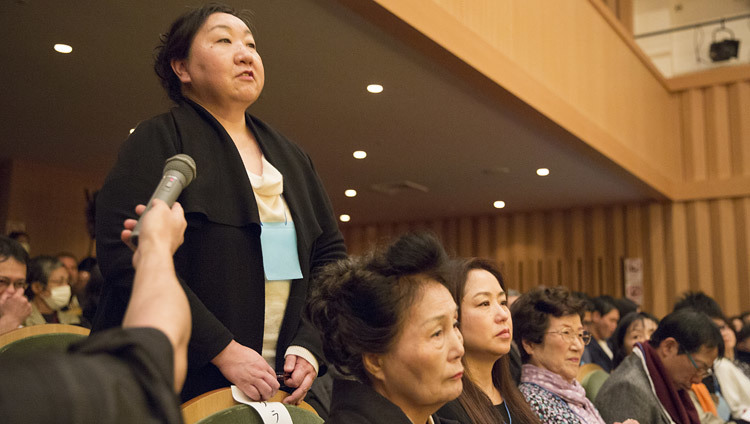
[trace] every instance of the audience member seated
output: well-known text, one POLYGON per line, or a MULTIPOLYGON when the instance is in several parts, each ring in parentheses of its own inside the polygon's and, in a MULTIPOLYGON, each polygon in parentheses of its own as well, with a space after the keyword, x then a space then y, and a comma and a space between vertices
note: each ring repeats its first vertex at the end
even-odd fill
POLYGON ((80 317, 70 311, 63 310, 69 303, 71 295, 71 288, 69 284, 68 272, 59 260, 50 256, 40 256, 29 260, 26 279, 28 283, 26 290, 26 295, 31 302, 32 312, 23 324, 27 326, 49 323, 74 324, 80 324, 80 317))
POLYGON ((83 292, 82 290, 78 290, 78 286, 79 282, 78 279, 79 275, 78 270, 78 260, 72 253, 68 252, 61 252, 56 255, 56 257, 63 265, 67 271, 69 276, 69 283, 71 287, 73 296, 76 296, 83 292))
POLYGON ((701 292, 687 292, 675 305, 674 310, 691 309, 704 313, 708 316, 719 330, 722 337, 723 344, 722 348, 723 354, 713 365, 713 370, 718 384, 716 388, 726 402, 731 412, 731 418, 737 421, 750 422, 750 379, 733 363, 736 336, 733 330, 729 327, 719 304, 711 297, 701 292))
MULTIPOLYGON (((0 364, 0 423, 178 423, 182 422, 176 391, 181 387, 185 377, 187 360, 187 344, 190 337, 190 312, 187 299, 175 275, 172 256, 181 242, 186 225, 181 206, 176 203, 171 210, 162 201, 157 201, 142 222, 138 249, 133 257, 135 272, 132 293, 122 327, 95 334, 76 344, 66 353, 17 358, 7 357, 0 364)), ((123 235, 126 241, 136 221, 128 220, 123 235)))
POLYGON ((447 283, 459 308, 460 329, 464 339, 465 354, 463 359, 465 370, 463 381, 463 391, 459 398, 450 402, 438 411, 437 415, 467 424, 493 423, 539 423, 536 415, 532 412, 511 376, 509 364, 513 330, 513 324, 508 305, 508 296, 501 273, 492 263, 479 259, 457 261, 447 283))
POLYGON ((591 335, 584 330, 581 321, 584 310, 584 303, 563 287, 549 288, 542 286, 522 295, 514 304, 511 310, 515 325, 514 338, 520 349, 523 363, 520 389, 533 410, 545 424, 568 423, 595 424, 604 422, 593 404, 586 398, 584 388, 575 380, 585 345, 590 341, 591 335))
POLYGON ((680 310, 667 315, 660 323, 649 342, 636 344, 636 348, 611 374, 598 393, 595 403, 606 422, 611 423, 629 417, 633 417, 643 423, 655 424, 662 423, 699 424, 698 414, 688 393, 692 384, 698 383, 710 372, 711 366, 718 355, 722 337, 718 329, 704 313, 690 310, 680 310))
POLYGON ((620 317, 618 310, 612 302, 611 297, 600 296, 593 299, 594 309, 592 313, 591 335, 593 336, 593 341, 586 348, 582 360, 583 364, 594 363, 598 365, 607 373, 611 372, 613 365, 612 359, 614 355, 609 340, 613 333, 616 327, 620 317))
POLYGON ((433 414, 446 403, 458 397, 462 390, 463 367, 461 361, 464 351, 462 338, 458 328, 457 306, 445 285, 444 252, 438 241, 426 233, 403 235, 385 251, 361 258, 344 260, 328 265, 319 276, 306 309, 307 319, 321 332, 326 360, 344 375, 351 376, 352 380, 338 379, 334 381, 329 424, 350 423, 419 424, 445 422, 433 414))
POLYGON ((750 375, 750 325, 745 325, 737 334, 737 343, 735 349, 735 356, 736 364, 742 369, 743 369, 746 375, 750 375))
POLYGON ((31 304, 23 294, 27 286, 26 279, 26 264, 28 260, 28 254, 21 244, 14 240, 4 236, 0 236, 0 335, 19 327, 31 313, 31 304))
POLYGON ((614 354, 613 363, 613 369, 620 365, 623 359, 632 353, 633 349, 637 343, 642 343, 649 340, 651 336, 658 326, 659 320, 655 317, 645 312, 631 312, 623 317, 619 322, 611 339, 614 354))
POLYGON ((640 312, 641 310, 640 306, 636 303, 628 298, 623 297, 621 298, 615 298, 611 299, 611 303, 618 309, 620 319, 626 315, 632 312, 640 312))
POLYGON ((8 234, 8 237, 20 243, 21 245, 28 254, 30 254, 30 236, 26 232, 22 231, 13 231, 8 234))

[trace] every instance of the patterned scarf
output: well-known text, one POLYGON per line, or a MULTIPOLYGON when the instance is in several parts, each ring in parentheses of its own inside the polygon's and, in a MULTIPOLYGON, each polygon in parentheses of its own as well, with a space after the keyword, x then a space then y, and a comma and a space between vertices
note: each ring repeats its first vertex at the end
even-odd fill
POLYGON ((535 384, 556 395, 566 402, 572 411, 588 424, 605 424, 598 411, 586 396, 585 390, 575 379, 571 382, 567 382, 558 374, 542 368, 529 364, 525 364, 522 368, 522 372, 521 381, 535 384))

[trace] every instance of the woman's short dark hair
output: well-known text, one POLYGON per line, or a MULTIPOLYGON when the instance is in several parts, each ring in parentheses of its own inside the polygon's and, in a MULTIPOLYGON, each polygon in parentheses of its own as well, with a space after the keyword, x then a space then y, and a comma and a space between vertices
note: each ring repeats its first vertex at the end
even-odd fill
POLYGON ((584 312, 584 303, 567 289, 563 287, 550 287, 540 286, 522 295, 513 304, 511 309, 514 325, 513 337, 520 350, 522 363, 526 363, 531 358, 523 347, 522 340, 538 344, 543 342, 544 336, 549 327, 549 316, 551 315, 558 318, 571 315, 578 315, 582 320, 584 312))
POLYGON ((9 259, 13 259, 22 264, 26 265, 29 260, 29 255, 20 243, 12 238, 0 235, 0 262, 4 262, 9 259))
POLYGON ((719 354, 723 356, 723 339, 718 328, 708 315, 691 308, 678 309, 664 317, 659 324, 656 330, 652 335, 649 343, 655 348, 659 346, 661 342, 670 337, 674 338, 679 344, 679 354, 688 353, 695 353, 703 346, 710 348, 718 347, 720 351, 719 354))
POLYGON ((625 338, 629 328, 634 322, 639 321, 652 320, 658 327, 659 320, 652 315, 645 312, 630 312, 620 319, 611 339, 613 346, 613 369, 617 367, 630 353, 625 351, 625 338))
POLYGON ((34 293, 31 286, 32 283, 37 282, 41 283, 44 288, 46 288, 48 284, 49 278, 53 271, 63 266, 62 262, 57 258, 50 256, 43 255, 32 258, 27 265, 27 275, 26 279, 29 284, 25 293, 28 299, 34 299, 34 293))
MULTIPOLYGON (((496 360, 492 368, 492 383, 500 392, 509 409, 513 413, 514 422, 523 423, 539 423, 537 417, 530 408, 524 397, 518 389, 516 384, 511 375, 509 353, 496 360)), ((485 270, 495 277, 503 291, 507 291, 502 274, 492 261, 478 258, 471 258, 452 261, 447 286, 459 308, 459 322, 461 315, 461 305, 470 271, 475 270, 485 270)), ((492 403, 489 397, 471 380, 471 376, 465 373, 462 379, 464 388, 457 400, 462 406, 473 423, 478 424, 503 422, 502 417, 492 403)))
POLYGON ((180 60, 188 57, 189 51, 196 34, 209 16, 215 13, 225 13, 233 15, 240 19, 250 28, 249 12, 245 11, 239 12, 227 5, 220 3, 209 3, 199 8, 188 11, 175 20, 168 31, 160 36, 160 43, 155 50, 155 56, 154 69, 170 99, 178 103, 184 99, 181 82, 172 69, 171 62, 175 59, 180 60))
POLYGON ((437 238, 429 232, 405 234, 384 250, 374 252, 362 257, 343 260, 327 265, 316 277, 316 282, 305 312, 305 317, 321 332, 325 357, 341 374, 353 376, 363 383, 370 384, 371 380, 363 364, 363 354, 370 353, 381 354, 389 351, 401 330, 408 311, 423 290, 426 283, 433 281, 445 285, 445 271, 446 253, 437 238))

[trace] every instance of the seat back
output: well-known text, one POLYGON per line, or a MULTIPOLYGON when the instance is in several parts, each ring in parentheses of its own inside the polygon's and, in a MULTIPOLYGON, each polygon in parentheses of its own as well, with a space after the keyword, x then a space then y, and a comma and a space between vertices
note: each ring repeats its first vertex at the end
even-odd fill
MULTIPOLYGON (((231 389, 227 387, 214 390, 199 396, 184 403, 181 408, 185 424, 204 424, 263 423, 259 414, 249 406, 235 401, 232 396, 231 389)), ((285 405, 294 423, 307 424, 320 424, 324 422, 310 405, 303 401, 299 406, 285 405)), ((280 391, 268 402, 280 402, 287 394, 280 391)))
POLYGON ((41 325, 31 326, 14 330, 0 336, 0 355, 27 356, 34 353, 43 352, 65 352, 70 345, 88 336, 90 330, 82 327, 64 324, 45 324, 41 325))

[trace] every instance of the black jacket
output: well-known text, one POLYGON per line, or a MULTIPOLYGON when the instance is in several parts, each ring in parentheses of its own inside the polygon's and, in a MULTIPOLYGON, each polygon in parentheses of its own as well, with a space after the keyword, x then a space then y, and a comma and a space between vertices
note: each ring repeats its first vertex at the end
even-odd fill
MULTIPOLYGON (((355 381, 338 379, 334 381, 330 415, 325 424, 413 424, 400 408, 368 386, 355 381)), ((458 424, 457 421, 442 419, 435 415, 431 415, 435 424, 458 424)))
MULTIPOLYGON (((197 177, 177 198, 184 208, 188 224, 184 243, 175 255, 176 271, 185 288, 191 308, 193 326, 188 355, 189 370, 182 396, 184 401, 204 392, 230 384, 210 362, 232 339, 261 353, 264 327, 264 276, 260 242, 260 222, 254 195, 243 162, 233 142, 222 126, 203 108, 193 102, 184 102, 167 113, 140 123, 122 147, 116 164, 108 176, 97 198, 96 213, 97 257, 106 280, 93 331, 120 325, 129 299, 133 278, 132 253, 119 239, 124 219, 135 218, 134 207, 140 203, 146 203, 161 177, 165 159, 179 153, 189 154, 196 161, 197 177)), ((247 113, 246 120, 266 158, 284 176, 284 197, 290 209, 296 230, 298 251, 303 278, 293 281, 277 345, 277 371, 283 367, 283 355, 289 344, 305 347, 319 358, 323 357, 318 334, 301 320, 301 312, 306 300, 311 276, 318 267, 346 256, 344 244, 328 198, 308 155, 293 143, 258 119, 247 113)))

